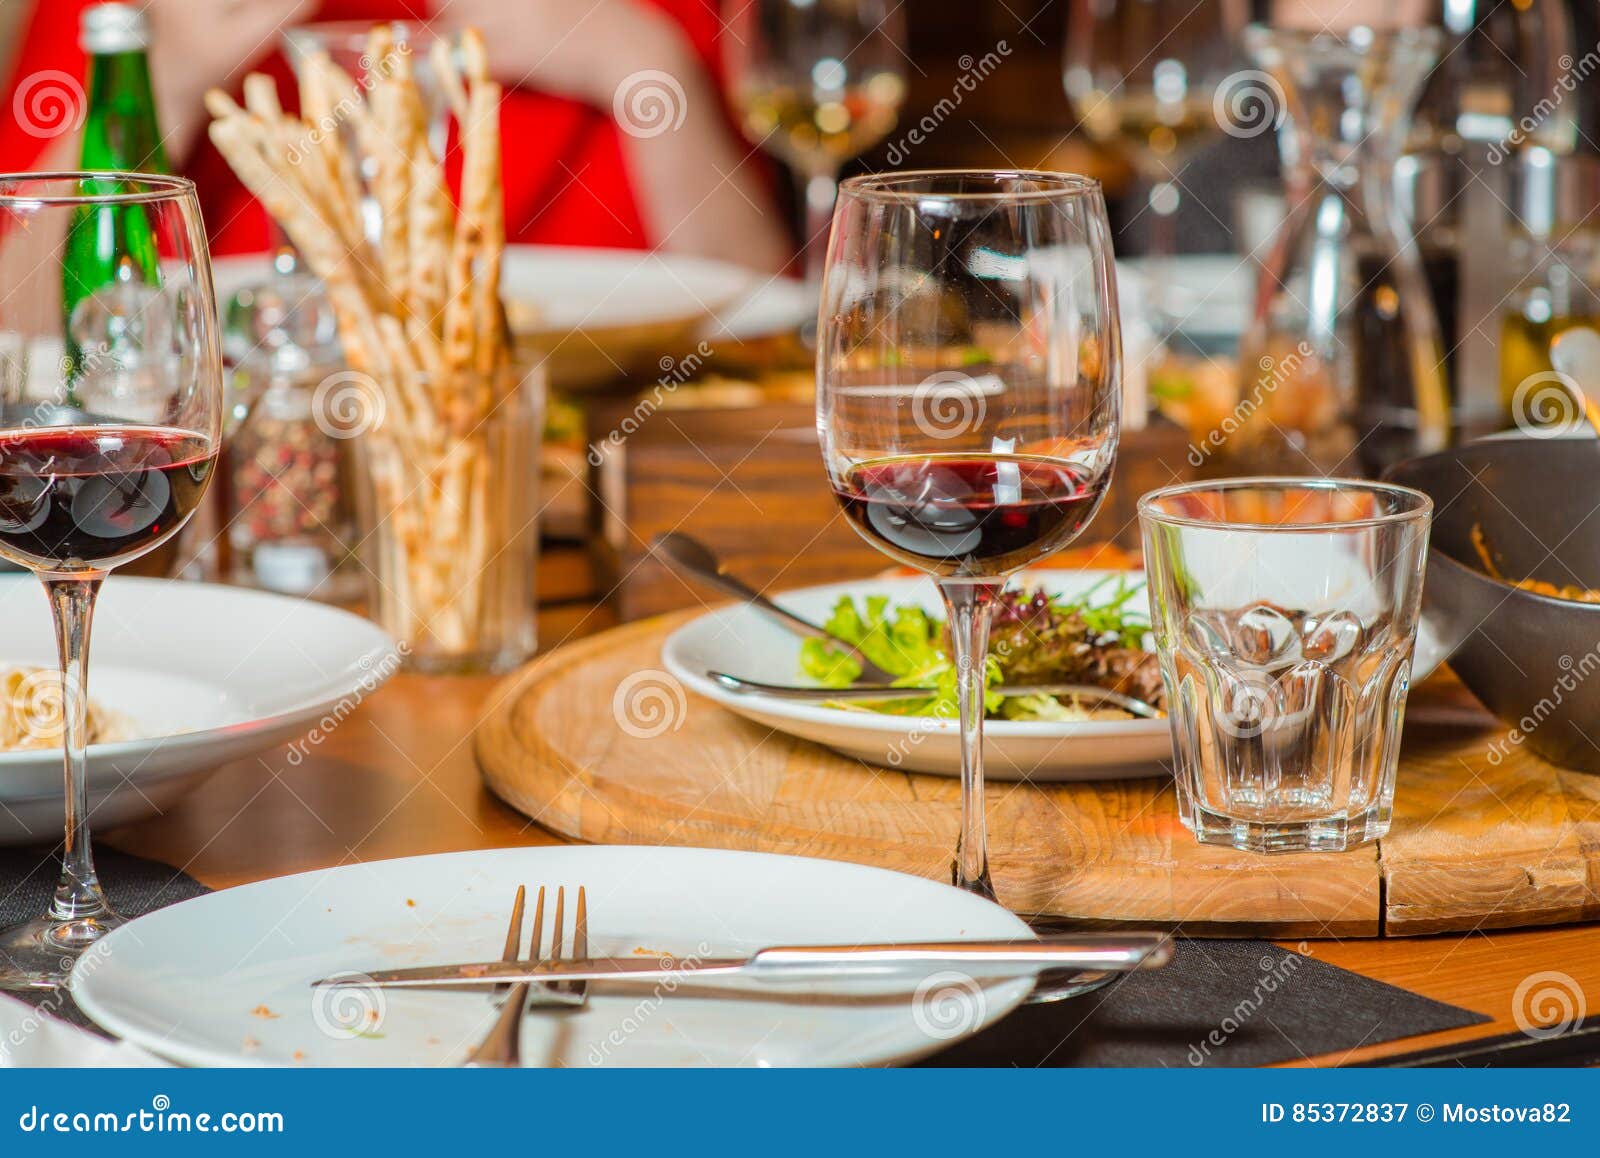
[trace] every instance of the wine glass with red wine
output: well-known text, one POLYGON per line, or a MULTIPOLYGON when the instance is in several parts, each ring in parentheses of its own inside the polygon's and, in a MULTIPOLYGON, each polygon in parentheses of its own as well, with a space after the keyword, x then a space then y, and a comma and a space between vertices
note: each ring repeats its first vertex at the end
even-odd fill
POLYGON ((208 249, 193 185, 180 178, 112 173, 0 174, 0 550, 0 556, 35 573, 43 582, 56 626, 61 677, 60 718, 36 721, 42 737, 60 731, 65 763, 65 836, 61 877, 46 915, 0 932, 0 988, 47 988, 64 984, 79 956, 121 921, 102 892, 91 853, 86 782, 87 668, 91 619, 97 593, 109 571, 150 552, 175 535, 194 512, 210 480, 219 450, 222 413, 222 370, 208 249))
POLYGON ((819 324, 818 419, 826 468, 842 510, 863 537, 897 562, 934 575, 945 603, 957 682, 962 748, 962 821, 952 874, 956 885, 992 897, 985 842, 982 736, 991 611, 1008 575, 1070 544, 1093 517, 1111 476, 1119 433, 1120 341, 1112 249, 1100 186, 1084 177, 1044 172, 928 171, 861 176, 843 183, 829 244, 819 324))

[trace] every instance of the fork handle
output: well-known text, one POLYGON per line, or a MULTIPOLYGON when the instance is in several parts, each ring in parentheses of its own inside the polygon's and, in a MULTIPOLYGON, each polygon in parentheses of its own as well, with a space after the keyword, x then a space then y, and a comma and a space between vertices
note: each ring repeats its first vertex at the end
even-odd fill
POLYGON ((521 1066, 520 1045, 521 1022, 529 999, 529 983, 516 983, 510 990, 493 1027, 463 1064, 467 1068, 514 1068, 521 1066))

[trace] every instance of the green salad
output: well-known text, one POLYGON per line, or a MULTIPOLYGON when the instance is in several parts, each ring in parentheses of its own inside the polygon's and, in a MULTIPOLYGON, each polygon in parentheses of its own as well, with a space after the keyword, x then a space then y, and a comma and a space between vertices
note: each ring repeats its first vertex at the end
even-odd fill
MULTIPOLYGON (((1002 685, 1081 683, 1122 691, 1163 708, 1165 697, 1155 656, 1142 645, 1150 624, 1145 616, 1127 606, 1144 588, 1116 575, 1071 598, 1049 596, 1040 589, 1005 591, 993 615, 986 673, 986 717, 1013 720, 1078 720, 1106 717, 1107 709, 1088 710, 1067 698, 1043 695, 1005 696, 995 689, 1002 685)), ((849 709, 910 716, 957 717, 956 667, 952 659, 944 621, 911 604, 893 605, 885 595, 840 598, 825 625, 831 634, 854 645, 874 663, 893 675, 895 686, 936 689, 934 696, 919 695, 900 700, 850 702, 844 694, 835 705, 849 709)), ((860 665, 853 655, 823 639, 803 642, 800 658, 800 673, 821 686, 845 689, 860 677, 860 665)))

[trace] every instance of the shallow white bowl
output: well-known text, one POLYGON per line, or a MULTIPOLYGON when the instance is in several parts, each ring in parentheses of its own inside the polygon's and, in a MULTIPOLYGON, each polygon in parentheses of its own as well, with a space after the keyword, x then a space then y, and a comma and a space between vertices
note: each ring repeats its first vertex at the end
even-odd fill
MULTIPOLYGON (((394 640, 368 620, 312 601, 231 587, 113 575, 104 585, 93 620, 89 697, 130 717, 142 738, 90 746, 89 787, 92 824, 101 830, 161 812, 223 763, 260 752, 303 734, 344 699, 353 702, 375 690, 398 666, 394 640)), ((62 757, 58 748, 0 753, 0 845, 59 840, 63 821, 62 757)), ((40 583, 30 575, 0 576, 0 666, 55 667, 57 661, 50 612, 40 583)))

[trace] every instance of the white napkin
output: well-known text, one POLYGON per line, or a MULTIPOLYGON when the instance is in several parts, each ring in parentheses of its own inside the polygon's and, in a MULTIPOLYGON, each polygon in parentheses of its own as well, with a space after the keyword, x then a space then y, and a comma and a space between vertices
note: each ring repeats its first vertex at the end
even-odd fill
POLYGON ((46 1011, 9 996, 0 995, 0 1068, 65 1067, 99 1067, 132 1068, 165 1067, 168 1063, 127 1042, 109 1040, 65 1022, 46 1011))

